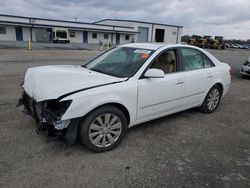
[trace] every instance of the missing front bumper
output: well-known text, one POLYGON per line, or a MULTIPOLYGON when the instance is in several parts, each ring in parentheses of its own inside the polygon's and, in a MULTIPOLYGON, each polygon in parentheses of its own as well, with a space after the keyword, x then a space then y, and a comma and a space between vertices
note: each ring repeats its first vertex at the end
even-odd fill
POLYGON ((23 92, 21 97, 18 102, 17 107, 22 106, 23 106, 23 111, 26 115, 30 115, 31 116, 35 119, 37 127, 37 134, 41 131, 47 130, 48 134, 48 136, 61 136, 65 137, 70 144, 72 144, 76 141, 77 137, 77 133, 79 122, 79 118, 72 119, 68 120, 61 120, 60 118, 62 115, 66 110, 70 104, 72 102, 68 101, 58 104, 57 100, 53 100, 41 102, 38 103, 29 96, 24 92, 23 92))

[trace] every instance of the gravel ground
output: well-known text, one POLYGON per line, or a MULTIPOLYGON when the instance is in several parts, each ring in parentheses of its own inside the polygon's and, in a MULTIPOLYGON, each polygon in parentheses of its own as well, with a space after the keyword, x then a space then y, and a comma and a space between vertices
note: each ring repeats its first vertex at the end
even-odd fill
POLYGON ((79 144, 69 146, 61 138, 49 138, 44 134, 37 135, 35 131, 35 123, 31 118, 24 115, 21 111, 15 107, 20 94, 19 84, 23 79, 25 71, 28 67, 52 64, 82 64, 101 52, 78 50, 39 50, 27 51, 23 49, 0 50, 0 183, 0 187, 110 187, 212 187, 250 187, 250 125, 249 121, 250 103, 250 79, 243 79, 239 74, 239 69, 243 61, 250 55, 250 51, 244 50, 210 50, 217 58, 229 64, 233 70, 232 86, 229 92, 223 99, 220 106, 214 114, 203 114, 193 109, 136 126, 130 129, 119 147, 112 151, 98 154, 90 152, 79 144))

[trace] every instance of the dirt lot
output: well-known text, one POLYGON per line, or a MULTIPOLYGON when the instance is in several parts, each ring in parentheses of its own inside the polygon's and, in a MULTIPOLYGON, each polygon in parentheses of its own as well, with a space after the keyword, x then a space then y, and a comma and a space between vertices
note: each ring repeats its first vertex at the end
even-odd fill
POLYGON ((120 146, 116 149, 110 152, 98 154, 89 152, 79 144, 69 146, 63 140, 56 138, 48 138, 44 135, 37 135, 35 131, 35 125, 32 119, 22 114, 21 110, 15 107, 20 93, 19 83, 23 80, 25 70, 32 66, 54 64, 83 64, 100 52, 73 50, 38 50, 29 52, 25 50, 16 50, 0 50, 0 187, 136 187, 250 187, 250 123, 249 119, 250 107, 250 80, 240 78, 239 69, 243 61, 250 55, 250 51, 242 50, 236 50, 210 51, 219 59, 231 65, 233 71, 232 86, 230 92, 226 95, 217 111, 212 114, 203 114, 193 109, 156 120, 131 128, 120 146))

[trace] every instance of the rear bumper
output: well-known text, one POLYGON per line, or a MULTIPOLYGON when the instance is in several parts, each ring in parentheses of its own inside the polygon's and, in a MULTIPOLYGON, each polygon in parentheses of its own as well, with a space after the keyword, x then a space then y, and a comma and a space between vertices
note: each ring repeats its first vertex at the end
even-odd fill
POLYGON ((228 93, 229 90, 231 86, 231 83, 230 83, 226 85, 225 85, 223 89, 223 96, 228 93))

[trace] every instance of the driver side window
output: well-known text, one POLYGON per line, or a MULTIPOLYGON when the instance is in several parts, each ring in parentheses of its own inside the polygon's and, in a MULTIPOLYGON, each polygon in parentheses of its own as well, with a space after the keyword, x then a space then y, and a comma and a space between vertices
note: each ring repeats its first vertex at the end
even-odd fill
POLYGON ((152 68, 161 69, 165 74, 169 73, 176 72, 176 51, 174 50, 168 50, 164 52, 157 57, 154 61, 151 67, 152 68))

